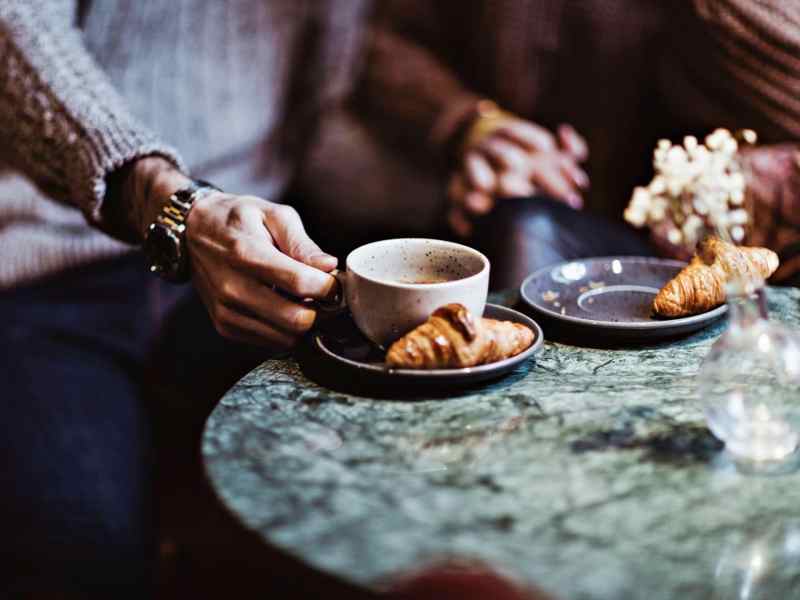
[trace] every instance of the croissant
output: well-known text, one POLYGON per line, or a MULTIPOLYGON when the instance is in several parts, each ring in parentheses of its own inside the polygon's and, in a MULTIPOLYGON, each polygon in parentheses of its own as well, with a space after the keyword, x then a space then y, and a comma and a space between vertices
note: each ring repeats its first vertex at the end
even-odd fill
POLYGON ((413 369, 463 368, 494 362, 515 356, 531 346, 534 340, 534 332, 529 328, 521 324, 484 318, 475 319, 466 307, 460 304, 449 304, 436 309, 428 320, 395 342, 387 351, 386 362, 390 367, 413 369))
POLYGON ((682 270, 660 290, 653 302, 653 310, 655 314, 667 317, 678 317, 702 313, 723 304, 726 299, 725 284, 735 277, 768 279, 779 266, 778 256, 769 249, 757 247, 739 247, 714 237, 708 237, 699 244, 698 249, 688 266, 682 270))

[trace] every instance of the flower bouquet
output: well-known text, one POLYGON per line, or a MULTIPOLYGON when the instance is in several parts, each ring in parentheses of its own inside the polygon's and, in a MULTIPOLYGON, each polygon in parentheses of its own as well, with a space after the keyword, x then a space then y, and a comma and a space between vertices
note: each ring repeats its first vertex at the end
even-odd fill
POLYGON ((746 181, 738 157, 740 143, 754 144, 758 139, 754 131, 744 130, 735 137, 726 129, 717 129, 701 143, 693 136, 685 137, 682 145, 673 145, 669 140, 660 140, 654 152, 655 175, 648 186, 635 188, 632 198, 624 214, 626 221, 636 227, 647 226, 662 233, 670 243, 691 252, 706 233, 712 233, 724 240, 740 243, 744 240, 750 219, 745 206, 746 181))

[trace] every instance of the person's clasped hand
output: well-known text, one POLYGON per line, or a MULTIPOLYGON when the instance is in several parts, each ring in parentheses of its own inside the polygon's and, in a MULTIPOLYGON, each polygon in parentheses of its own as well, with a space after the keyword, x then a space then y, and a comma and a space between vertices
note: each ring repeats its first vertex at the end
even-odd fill
POLYGON ((449 210, 448 223, 456 234, 465 237, 472 232, 471 218, 487 214, 492 210, 497 199, 531 196, 541 194, 563 202, 576 210, 583 206, 582 193, 589 185, 589 177, 579 165, 588 158, 588 146, 583 137, 570 125, 560 125, 555 134, 542 127, 495 108, 484 114, 479 114, 467 133, 456 170, 451 176, 448 187, 449 210))

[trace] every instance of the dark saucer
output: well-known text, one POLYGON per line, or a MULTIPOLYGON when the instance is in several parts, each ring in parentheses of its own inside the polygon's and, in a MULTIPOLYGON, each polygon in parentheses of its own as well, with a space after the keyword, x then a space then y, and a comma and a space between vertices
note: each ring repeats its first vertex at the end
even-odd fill
POLYGON ((487 304, 484 313, 485 317, 524 324, 533 330, 535 335, 534 343, 522 353, 505 360, 469 368, 424 370, 394 369, 387 367, 384 361, 385 352, 364 337, 358 329, 349 314, 344 314, 321 323, 309 340, 317 360, 322 359, 331 367, 335 367, 343 378, 352 378, 372 384, 440 387, 444 385, 453 386, 464 386, 498 378, 512 371, 536 354, 542 348, 544 340, 542 331, 538 324, 529 317, 515 310, 497 305, 487 304))
POLYGON ((581 259, 547 267, 532 274, 521 284, 520 293, 522 300, 544 325, 549 335, 564 332, 574 339, 584 339, 588 346, 598 340, 651 342, 680 337, 704 328, 714 323, 726 314, 728 306, 724 305, 705 313, 677 319, 660 319, 651 314, 651 304, 658 291, 686 265, 680 261, 642 257, 605 257, 601 258, 581 259))

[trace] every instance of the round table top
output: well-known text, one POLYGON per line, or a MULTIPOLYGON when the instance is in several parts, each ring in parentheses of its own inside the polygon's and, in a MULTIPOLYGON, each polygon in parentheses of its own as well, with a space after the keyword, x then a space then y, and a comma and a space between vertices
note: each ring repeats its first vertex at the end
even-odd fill
MULTIPOLYGON (((561 599, 611 599, 739 598, 740 586, 770 586, 770 599, 800 596, 800 479, 799 474, 760 478, 737 473, 704 426, 692 378, 724 323, 682 341, 637 349, 600 350, 548 343, 542 354, 501 381, 445 397, 391 398, 335 392, 308 379, 293 360, 268 360, 227 392, 208 420, 203 441, 203 456, 212 485, 229 509, 267 542, 289 552, 311 566, 374 589, 423 566, 451 558, 474 559, 524 583, 533 583, 561 599)), ((800 289, 769 289, 771 318, 800 325, 800 289)))

